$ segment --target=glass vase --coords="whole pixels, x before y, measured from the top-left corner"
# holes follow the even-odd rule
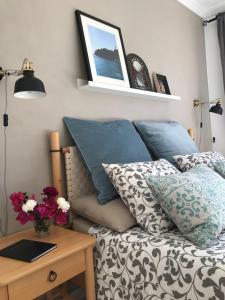
[[[45,218],[43,219],[37,219],[33,221],[34,227],[35,232],[37,237],[42,238],[40,237],[44,237],[48,235],[49,235],[50,223],[50,219]]]

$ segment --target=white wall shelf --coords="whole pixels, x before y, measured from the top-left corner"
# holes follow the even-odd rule
[[[77,83],[78,89],[83,90],[97,92],[108,94],[118,95],[125,96],[130,96],[138,98],[144,98],[155,101],[180,101],[182,97],[172,95],[168,95],[159,93],[136,89],[124,87],[117,86],[101,83],[94,82],[81,79],[77,79]]]

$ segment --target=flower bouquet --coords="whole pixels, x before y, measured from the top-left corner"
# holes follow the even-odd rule
[[[53,187],[47,187],[43,189],[43,198],[41,203],[38,203],[34,194],[30,196],[28,193],[19,192],[15,192],[11,194],[10,198],[15,212],[18,214],[16,218],[21,224],[25,224],[30,221],[33,221],[35,230],[38,236],[40,236],[44,233],[49,233],[49,229],[51,220],[53,220],[56,224],[61,225],[65,225],[68,221],[68,212],[70,205],[68,201],[61,197],[57,198],[58,194],[57,190]]]

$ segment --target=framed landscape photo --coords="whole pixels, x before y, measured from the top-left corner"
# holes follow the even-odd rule
[[[164,75],[159,74],[155,73],[153,73],[153,80],[156,92],[170,95],[171,94],[170,91],[166,76]]]
[[[85,60],[88,76],[88,80],[103,83],[122,86],[125,87],[130,87],[126,63],[124,47],[121,32],[119,27],[115,26],[78,10],[76,10],[75,13]]]

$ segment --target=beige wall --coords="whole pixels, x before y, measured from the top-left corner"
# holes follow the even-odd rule
[[[7,189],[8,193],[19,190],[38,193],[43,186],[50,184],[51,180],[50,173],[48,134],[51,130],[57,130],[61,132],[63,144],[68,143],[69,139],[62,122],[62,117],[66,115],[92,119],[107,118],[152,119],[167,119],[181,121],[184,126],[196,128],[197,121],[192,105],[192,99],[198,97],[203,98],[207,97],[207,86],[205,62],[203,29],[201,25],[201,19],[180,4],[175,0],[145,0],[139,1],[127,0],[0,0],[0,65],[5,68],[20,68],[22,62],[25,57],[32,59],[36,71],[36,75],[44,81],[48,95],[45,99],[31,100],[17,100],[12,97],[15,78],[9,77],[9,102],[8,106],[9,120],[9,126],[7,130],[8,147],[7,156]],[[172,93],[182,97],[182,103],[156,103],[147,100],[85,92],[79,91],[76,86],[76,78],[85,76],[84,65],[74,15],[74,9],[79,9],[119,26],[122,31],[126,52],[139,54],[146,63],[150,72],[156,71],[167,75],[168,80]],[[3,127],[0,125],[1,175],[1,189],[3,186]],[[19,224],[15,221],[15,217],[10,208],[9,221],[10,231],[19,230]],[[3,82],[0,84],[0,112],[3,113],[4,95]]]
[[[211,101],[220,98],[225,99],[224,87],[222,69],[221,59],[218,39],[217,28],[217,22],[213,22],[207,25],[209,26],[204,27],[205,39],[206,56],[207,70],[208,80],[209,100]],[[213,145],[213,150],[221,153],[225,156],[225,138],[224,133],[225,117],[224,113],[222,116],[214,113],[210,113],[210,117],[212,132],[212,136],[215,136],[216,141]],[[209,105],[206,105],[207,109],[209,109]],[[222,105],[224,110],[224,102]]]

